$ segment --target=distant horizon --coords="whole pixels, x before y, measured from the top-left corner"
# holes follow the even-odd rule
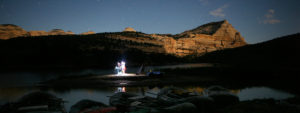
[[[71,31],[77,34],[84,32],[93,31],[97,33],[110,32],[118,32],[122,31],[127,27],[131,27],[138,31],[149,34],[177,34],[197,27],[204,24],[227,19],[237,31],[238,30],[245,39],[247,43],[252,44],[262,42],[283,36],[298,33],[300,28],[300,15],[298,14],[300,9],[300,1],[295,0],[291,0],[287,2],[283,1],[278,1],[268,0],[262,1],[258,0],[248,1],[230,0],[226,1],[218,0],[190,0],[186,1],[180,0],[101,0],[90,0],[88,1],[80,0],[0,0],[0,15],[3,15],[0,19],[0,24],[13,24],[21,27],[27,31],[49,31],[53,29],[61,29],[65,31]]]

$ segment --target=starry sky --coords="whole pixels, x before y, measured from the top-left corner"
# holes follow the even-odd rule
[[[70,30],[76,33],[86,32],[91,30],[95,32],[116,32],[121,31],[126,27],[133,27],[135,30],[147,33],[177,34],[209,22],[218,21],[226,19],[239,31],[248,43],[252,44],[261,42],[286,35],[300,32],[300,0],[0,0],[0,24],[14,24],[19,26],[28,31],[33,30],[43,30],[48,31],[52,29],[62,29],[66,31]]]

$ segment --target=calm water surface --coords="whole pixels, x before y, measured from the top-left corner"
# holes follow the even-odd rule
[[[42,90],[33,86],[39,82],[44,81],[62,76],[78,75],[91,74],[108,74],[114,72],[111,70],[102,70],[88,69],[90,70],[71,71],[67,71],[55,72],[57,71],[49,72],[50,71],[44,72],[20,72],[0,73],[0,105],[4,104],[8,102],[13,102],[17,101],[23,96],[32,92],[38,91],[42,91],[50,93],[66,101],[65,108],[69,111],[71,106],[77,102],[83,99],[89,99],[107,104],[108,104],[109,95],[110,96],[117,92],[123,91],[133,93],[140,95],[143,95],[155,97],[155,94],[159,92],[162,87],[109,87],[105,88],[85,89],[65,89],[61,90],[57,89],[52,89]],[[289,98],[295,96],[289,93],[267,87],[262,86],[260,87],[250,87],[242,89],[230,89],[230,91],[238,96],[241,101],[245,100],[260,99],[269,98],[278,99],[284,99]],[[181,86],[186,90],[200,93],[208,87],[198,86]],[[134,72],[138,68],[132,68],[127,71]],[[172,69],[175,66],[171,66]],[[163,87],[169,87],[168,85]],[[162,67],[166,68],[167,66]]]

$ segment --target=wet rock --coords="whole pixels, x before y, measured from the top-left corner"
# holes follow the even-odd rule
[[[166,112],[175,113],[193,113],[197,111],[197,107],[193,104],[188,102],[184,102],[186,103],[183,103],[172,106],[165,108]]]
[[[96,110],[102,108],[108,107],[108,106],[100,102],[96,102],[91,100],[82,100],[76,103],[76,104],[71,107],[70,113],[81,113],[85,111],[91,111]]]
[[[231,105],[233,105],[239,103],[239,98],[237,96],[230,93],[223,92],[221,93],[217,93],[209,95],[209,97],[213,98],[215,106],[219,108],[225,107]]]
[[[222,111],[219,112],[236,113],[299,113],[300,111],[300,109],[295,106],[290,106],[279,104],[278,103],[276,100],[272,99],[258,99],[254,100],[248,101],[243,101],[237,104],[230,106],[226,108]]]
[[[184,89],[179,88],[175,87],[169,87],[165,88],[161,89],[162,90],[158,93],[157,98],[162,100],[171,101],[177,101],[175,100],[180,99],[191,96],[193,96],[196,94],[193,94]]]
[[[212,111],[213,111],[214,106],[214,102],[213,98],[204,96],[191,96],[193,97],[188,97],[180,100],[184,102],[189,102],[193,104],[197,107],[197,111],[202,113],[206,113]]]
[[[52,95],[48,93],[42,92],[34,92],[24,96],[18,101],[14,103],[10,103],[5,105],[0,109],[1,113],[22,113],[27,112],[25,113],[38,112],[36,113],[45,112],[50,113],[54,112],[58,112],[65,113],[64,105],[63,104],[63,100]]]
[[[204,90],[203,94],[206,96],[212,95],[215,94],[226,93],[230,92],[229,89],[227,89],[221,86],[212,86],[208,87],[208,88]]]
[[[110,97],[109,102],[111,106],[124,105],[128,105],[134,100],[132,100],[128,98],[135,97],[138,95],[124,92],[119,92]]]
[[[136,100],[129,99],[129,98],[137,96],[138,95],[134,94],[123,92],[119,92],[115,94],[109,98],[109,103],[112,107],[113,106],[117,107],[117,110],[121,112],[128,112],[130,107],[130,104]]]

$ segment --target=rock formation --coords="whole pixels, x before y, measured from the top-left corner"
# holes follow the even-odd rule
[[[129,27],[125,28],[122,34],[118,32],[106,34],[106,33],[99,34],[99,35],[114,39],[121,40],[127,40],[127,48],[135,48],[143,51],[149,53],[161,53],[172,54],[177,56],[196,55],[202,55],[208,52],[229,48],[233,48],[246,45],[247,44],[244,39],[241,35],[227,20],[222,20],[224,21],[214,22],[208,23],[191,30],[185,31],[179,34],[174,35],[168,34],[147,34],[139,32],[136,32],[133,28]],[[67,32],[60,29],[54,29],[49,32],[41,31],[33,31],[27,32],[21,28],[17,26],[11,25],[2,25],[0,28],[1,39],[8,39],[12,37],[23,36],[32,36],[55,35],[71,35],[75,33],[69,31]],[[94,34],[94,32],[90,31],[81,34],[81,35]],[[137,43],[139,44],[132,45],[129,43]]]
[[[87,31],[89,32],[84,32],[79,35],[86,35],[95,34],[95,32],[91,31]]]
[[[44,31],[29,31],[28,34],[29,32],[29,36],[44,36],[48,35],[48,32]]]
[[[2,24],[4,25],[0,25],[0,39],[8,39],[14,37],[27,36],[28,34],[25,30],[18,26],[10,24]]]
[[[223,20],[225,21],[213,22],[209,23],[198,27],[194,29],[186,31],[182,33],[175,35],[166,35],[152,34],[151,37],[152,37],[163,42],[162,46],[165,50],[165,52],[170,54],[174,54],[178,56],[184,56],[193,54],[200,55],[201,55],[208,52],[225,49],[226,48],[233,48],[246,45],[247,44],[244,39],[239,32],[235,29],[233,27],[227,20]]]
[[[70,31],[65,32],[64,30],[58,29],[55,29],[51,30],[49,33],[48,31],[48,35],[73,35],[74,33]]]
[[[228,48],[232,48],[242,46],[247,44],[244,39],[236,29],[234,29],[232,25],[226,20],[222,21],[209,23],[198,27],[194,29],[186,31],[180,34],[175,35],[175,38],[178,38],[176,42],[176,44],[175,48],[166,48],[166,51],[171,53],[175,53],[180,56],[183,56],[191,54],[200,54],[217,50]]]
[[[18,26],[10,24],[4,24],[0,25],[0,39],[8,39],[18,37],[22,37],[35,36],[39,36],[56,35],[74,35],[74,33],[70,31],[65,32],[64,30],[58,29],[54,29],[48,32],[44,31],[30,31],[28,32],[26,31],[22,28]]]
[[[133,28],[129,27],[128,27],[124,29],[123,32],[136,32]]]

